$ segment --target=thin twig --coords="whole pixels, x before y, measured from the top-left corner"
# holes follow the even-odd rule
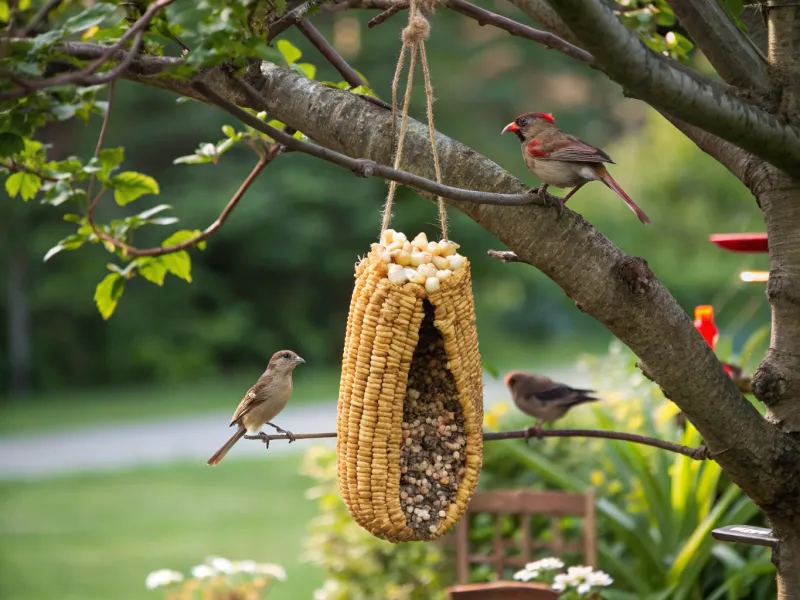
[[[83,85],[96,85],[107,82],[119,76],[127,70],[137,56],[143,41],[144,32],[151,21],[158,12],[176,0],[158,0],[149,6],[147,10],[120,38],[116,43],[108,47],[100,57],[80,71],[73,72],[43,80],[19,80],[20,89],[13,90],[0,94],[0,99],[8,99],[22,96],[30,92],[56,86],[76,84]],[[131,49],[125,54],[117,65],[107,73],[99,76],[91,76],[115,55],[131,37],[135,37]]]
[[[337,70],[348,84],[353,87],[358,87],[367,84],[325,38],[307,19],[302,19],[297,23],[297,27],[305,36],[317,49],[330,64]]]
[[[706,445],[694,448],[655,438],[622,432],[586,429],[541,430],[537,433],[532,433],[532,428],[500,432],[483,432],[483,441],[497,441],[513,439],[527,439],[551,437],[580,437],[616,440],[645,445],[680,454],[695,460],[705,460],[711,456]],[[298,440],[309,439],[336,438],[337,434],[333,432],[325,433],[293,434],[293,438]],[[290,439],[288,435],[283,434],[265,435],[269,441]]]
[[[26,37],[38,27],[41,22],[45,20],[51,11],[58,7],[62,2],[64,0],[48,0],[37,12],[31,19],[30,22],[18,33],[22,37]]]
[[[505,263],[514,262],[525,262],[517,256],[516,253],[509,251],[505,251],[491,250],[491,249],[486,252],[490,256],[498,259]]]
[[[270,43],[279,35],[288,28],[299,23],[311,9],[321,4],[322,0],[310,0],[288,12],[269,26],[267,37],[267,42]]]
[[[44,181],[55,182],[62,181],[56,177],[51,176],[26,166],[13,161],[10,162],[0,161],[0,168],[6,169],[12,172],[26,172],[35,175]]]
[[[438,184],[434,181],[364,159],[355,159],[335,151],[307,142],[289,136],[265,123],[219,95],[202,82],[198,81],[193,84],[194,88],[214,104],[222,108],[244,123],[261,132],[291,149],[305,153],[352,170],[359,176],[387,179],[440,196],[461,202],[510,206],[531,205],[550,206],[551,202],[531,193],[523,194],[502,194],[469,190]],[[236,79],[237,83],[255,106],[263,106],[263,101],[254,88],[242,80]]]
[[[372,28],[382,23],[401,10],[407,9],[411,6],[409,2],[398,2],[375,17],[368,21],[368,28]]]
[[[139,249],[121,242],[97,229],[91,216],[89,221],[94,233],[100,238],[125,251],[128,256],[137,257],[147,256],[151,257],[160,256],[184,250],[204,240],[219,230],[260,173],[281,153],[282,148],[281,144],[274,144],[269,152],[261,156],[258,162],[233,196],[226,205],[216,220],[203,231],[197,235],[179,244],[165,247],[157,247],[146,249]]]
[[[114,80],[110,80],[108,89],[106,114],[104,116],[95,151],[94,156],[96,159],[99,155],[103,146],[112,108],[114,85]],[[92,198],[92,190],[95,179],[94,173],[92,173],[87,190],[87,198]],[[89,205],[89,213],[93,212],[96,203],[94,202]],[[92,220],[92,215],[89,216],[90,223]]]
[[[573,58],[590,65],[594,64],[594,57],[588,52],[574,45],[551,33],[535,29],[508,18],[486,10],[464,0],[448,0],[446,6],[451,9],[475,20],[481,25],[491,25],[506,31],[513,36],[517,36],[533,41],[551,49],[556,49]]]

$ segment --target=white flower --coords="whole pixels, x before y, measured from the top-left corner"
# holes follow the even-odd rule
[[[159,569],[148,574],[145,584],[148,589],[153,589],[171,584],[172,583],[183,581],[183,575],[176,571],[168,569]]]
[[[539,571],[534,571],[528,570],[526,566],[526,569],[521,570],[514,574],[513,579],[520,581],[524,581],[526,582],[539,576]]]
[[[573,566],[569,567],[567,571],[567,575],[574,578],[585,578],[594,572],[591,566],[580,566]]]
[[[319,588],[314,591],[313,600],[327,600],[338,591],[339,587],[339,583],[335,580],[329,579],[324,582],[323,587]]]
[[[588,583],[585,582],[580,584],[577,588],[577,592],[579,596],[582,596],[590,592],[592,586]]]
[[[556,591],[565,591],[567,586],[567,582],[564,575],[556,575],[554,582],[551,586],[552,589]]]
[[[219,572],[228,574],[233,572],[233,563],[229,560],[225,558],[221,557],[211,556],[206,559],[206,563],[212,567]]]
[[[564,563],[560,559],[553,557],[549,557],[525,565],[525,569],[532,571],[548,571],[560,569],[564,567]]]
[[[587,576],[586,580],[590,585],[594,586],[598,586],[602,587],[611,585],[614,580],[606,573],[602,571],[595,571]]]
[[[241,561],[233,562],[231,566],[232,573],[256,573],[257,564],[255,561],[249,560],[243,560]]]
[[[272,563],[260,563],[255,565],[255,569],[254,572],[261,574],[268,575],[282,582],[287,580],[287,575],[285,569],[280,565]]]
[[[191,570],[192,576],[196,579],[203,579],[216,576],[219,573],[214,568],[206,564],[196,565]]]

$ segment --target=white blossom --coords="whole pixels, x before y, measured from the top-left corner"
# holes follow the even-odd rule
[[[176,571],[168,569],[162,569],[150,572],[146,578],[145,584],[148,589],[153,589],[175,583],[183,580],[183,575]]]
[[[522,581],[526,582],[539,576],[539,571],[531,571],[526,568],[515,573],[513,577],[515,580]]]
[[[579,596],[582,596],[589,593],[590,592],[592,587],[589,583],[585,582],[580,584],[579,584],[577,588],[577,592]]]
[[[209,556],[205,562],[219,572],[228,574],[233,572],[233,563],[229,560],[225,558],[221,557],[213,556]]]
[[[548,571],[560,569],[564,567],[564,563],[560,559],[553,557],[548,557],[525,565],[525,569],[531,571]]]
[[[216,576],[219,572],[211,566],[205,564],[193,566],[191,570],[192,576],[196,579],[203,579]]]
[[[287,575],[285,569],[280,565],[272,563],[260,563],[255,565],[254,572],[265,575],[268,575],[282,582],[287,580]]]
[[[241,561],[233,562],[231,566],[231,572],[234,573],[256,573],[257,564],[255,561],[249,560],[243,560]]]
[[[593,573],[593,568],[590,566],[570,566],[567,571],[567,575],[575,579],[588,577],[589,575]]]
[[[612,584],[614,580],[606,573],[602,571],[595,571],[588,575],[586,579],[588,583],[593,586],[597,586],[602,587],[608,586]]]

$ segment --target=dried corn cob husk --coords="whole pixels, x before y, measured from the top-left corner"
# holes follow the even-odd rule
[[[338,405],[337,432],[338,470],[341,494],[353,519],[376,536],[392,541],[433,540],[447,532],[463,514],[477,484],[482,458],[483,385],[468,261],[455,253],[456,244],[439,241],[417,267],[408,269],[403,280],[394,261],[423,253],[419,235],[411,244],[404,235],[390,231],[356,267],[356,280],[348,319]],[[432,269],[437,274],[423,279],[413,271],[430,273],[434,257],[447,259],[437,261],[442,269]],[[409,278],[425,283],[412,283]]]

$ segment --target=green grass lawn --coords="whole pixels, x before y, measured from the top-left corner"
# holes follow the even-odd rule
[[[312,591],[322,583],[322,574],[311,565],[300,563],[307,522],[316,515],[316,505],[303,496],[312,481],[298,474],[300,456],[254,460],[229,460],[217,468],[184,464],[109,474],[61,477],[32,482],[2,482],[0,490],[0,598],[18,600],[128,600],[161,598],[160,594],[145,589],[144,580],[149,571],[160,568],[173,568],[188,574],[188,569],[211,555],[278,563],[287,568],[288,580],[275,586],[269,600],[299,600],[312,598]]]
[[[102,423],[127,422],[165,416],[171,416],[228,410],[232,415],[246,390],[255,382],[260,372],[235,377],[211,379],[191,384],[127,387],[35,394],[30,396],[0,398],[0,435],[31,430],[44,430],[68,426],[81,426]],[[339,372],[331,369],[306,373],[301,368],[295,373],[292,404],[335,398],[338,394]]]

